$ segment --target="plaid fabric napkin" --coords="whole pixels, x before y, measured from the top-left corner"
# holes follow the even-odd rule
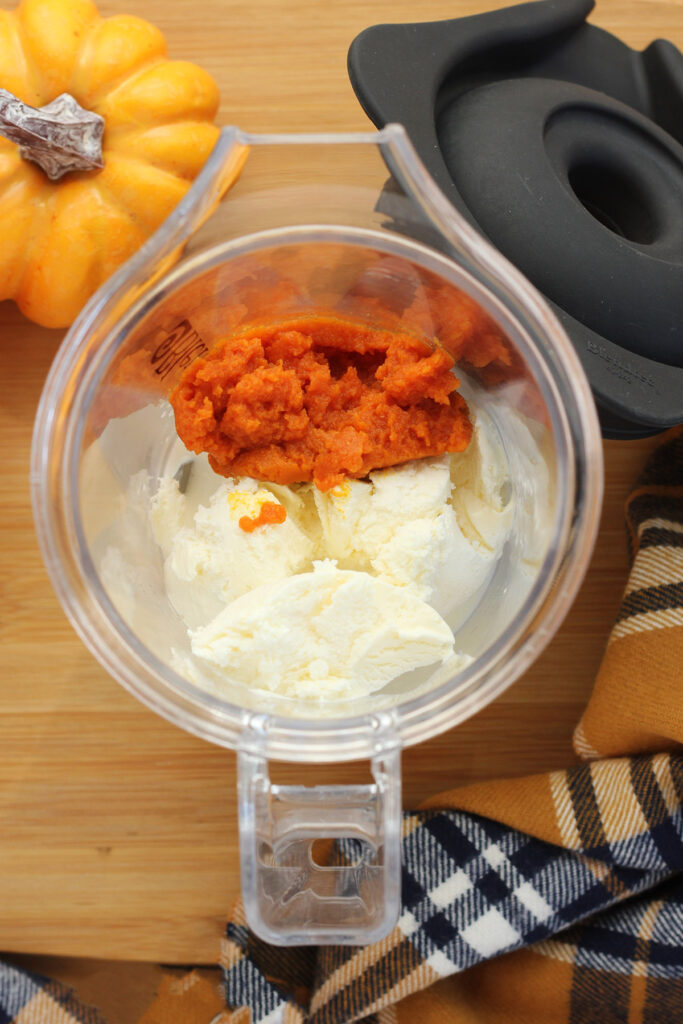
[[[279,1024],[442,1024],[674,1024],[683,1020],[683,435],[680,431],[654,454],[626,506],[633,567],[590,702],[575,732],[575,747],[584,762],[567,771],[468,786],[433,798],[419,811],[403,815],[403,902],[400,920],[390,936],[373,946],[290,950],[266,946],[247,930],[239,904],[229,922],[221,953],[226,1009],[216,1013],[216,989],[195,974],[167,984],[139,1024]],[[0,972],[0,1023],[43,1024],[49,1016],[23,1016],[16,995],[2,1017],[6,988]],[[54,1017],[55,1024],[100,1023],[100,1018],[69,1007],[70,1016]]]
[[[50,979],[26,970],[16,968],[9,964],[0,963],[0,1024],[107,1024],[97,1010],[80,1003],[72,990]]]

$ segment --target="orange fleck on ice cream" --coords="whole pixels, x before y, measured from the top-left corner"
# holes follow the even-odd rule
[[[261,504],[258,516],[254,517],[244,516],[240,517],[238,525],[244,532],[251,533],[258,527],[264,525],[282,524],[286,519],[286,509],[281,505],[275,502],[266,501]]]

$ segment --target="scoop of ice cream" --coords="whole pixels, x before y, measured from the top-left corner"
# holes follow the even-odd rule
[[[469,479],[462,473],[461,496],[451,477],[451,456],[410,462],[399,467],[371,473],[369,481],[349,480],[325,493],[314,490],[314,497],[322,528],[320,550],[338,561],[340,567],[370,572],[393,584],[409,588],[423,600],[434,606],[442,615],[451,614],[467,604],[486,581],[500,552],[510,519],[507,508],[498,492],[507,476],[501,459],[501,474],[494,473],[481,497],[472,489],[478,487],[478,478]],[[474,530],[468,529],[470,511],[477,521],[487,512],[486,541]],[[493,454],[487,451],[475,457],[489,460]]]
[[[434,596],[436,574],[450,523],[446,515],[451,488],[448,456],[441,458],[409,462],[399,467],[371,473],[368,481],[348,480],[327,492],[312,491],[322,527],[321,550],[326,556],[336,559],[340,567],[373,573],[392,584],[409,587],[422,599],[428,601]]]
[[[313,571],[261,585],[234,601],[204,627],[191,633],[193,655],[223,670],[227,678],[292,698],[343,699],[374,692],[404,672],[442,661],[453,653],[453,632],[437,612],[409,591],[362,572],[339,570],[332,561],[315,562]]]
[[[466,451],[452,455],[450,462],[450,470],[453,487],[452,504],[462,533],[472,544],[485,551],[494,551],[500,548],[501,540],[508,532],[512,521],[511,484],[507,460],[493,427],[484,413],[478,411],[473,437]]]
[[[264,525],[246,533],[239,525],[240,518],[257,519],[264,503],[282,504],[275,494],[247,478],[225,480],[220,484],[206,505],[199,506],[188,523],[187,501],[174,478],[163,478],[153,500],[150,517],[155,536],[165,556],[164,570],[167,593],[172,604],[188,626],[193,629],[215,617],[225,605],[262,584],[283,579],[310,566],[315,547],[290,514],[282,523]]]

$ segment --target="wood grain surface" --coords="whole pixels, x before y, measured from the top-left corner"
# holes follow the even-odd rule
[[[214,962],[222,926],[238,888],[234,755],[182,733],[136,702],[103,671],[73,633],[51,589],[34,540],[28,483],[31,429],[42,384],[61,335],[29,324],[10,303],[0,304],[0,436],[2,440],[0,646],[0,947],[4,951],[186,963]],[[347,81],[346,52],[353,37],[371,23],[456,17],[495,6],[475,0],[373,0],[340,0],[322,5],[316,0],[173,0],[108,0],[100,5],[104,15],[129,10],[153,20],[167,35],[171,55],[199,62],[217,78],[222,94],[220,121],[255,131],[364,129],[369,125]],[[468,781],[559,768],[572,762],[571,732],[586,701],[619,600],[627,568],[622,509],[624,499],[655,440],[606,444],[606,496],[598,545],[582,590],[563,627],[534,667],[493,705],[456,730],[404,753],[405,802],[408,806],[433,793]],[[661,35],[683,47],[683,0],[601,0],[591,19],[639,49]],[[364,764],[318,770],[317,781],[366,778]],[[274,774],[278,780],[304,781],[297,766],[280,766]]]

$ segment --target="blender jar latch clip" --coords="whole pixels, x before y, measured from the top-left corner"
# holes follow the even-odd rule
[[[400,772],[400,748],[383,745],[371,762],[373,782],[366,785],[281,786],[270,783],[267,758],[242,750],[238,755],[239,818],[242,895],[249,927],[263,940],[277,945],[364,944],[379,940],[391,931],[398,918],[400,899],[401,779]]]

